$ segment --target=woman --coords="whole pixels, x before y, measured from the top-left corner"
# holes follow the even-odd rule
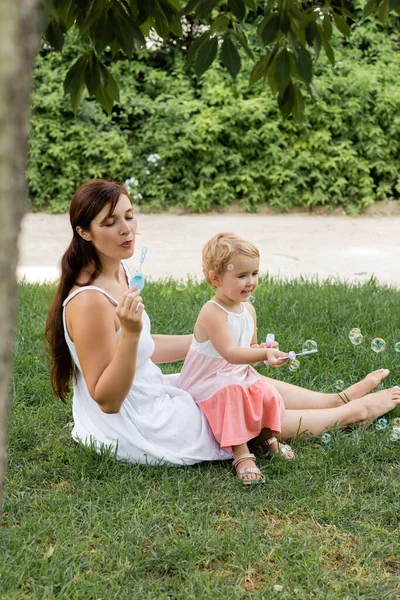
[[[137,225],[130,199],[124,187],[116,183],[103,180],[93,180],[80,187],[71,202],[70,215],[73,238],[61,261],[61,276],[56,296],[48,317],[46,336],[51,348],[53,360],[51,379],[53,390],[65,402],[68,396],[70,381],[73,374],[73,437],[85,444],[93,444],[98,451],[103,445],[115,448],[117,459],[154,464],[164,462],[177,465],[229,458],[231,454],[220,448],[213,437],[203,414],[188,394],[174,386],[174,376],[164,376],[156,364],[185,358],[191,342],[191,336],[151,336],[149,319],[144,309],[143,301],[138,288],[129,288],[128,276],[122,261],[133,255]],[[312,392],[278,381],[270,380],[284,399],[286,415],[282,425],[282,438],[286,439],[304,431],[318,435],[336,422],[343,426],[371,421],[392,409],[400,400],[399,388],[395,388],[366,396],[389,372],[381,369],[345,391],[351,402],[343,404],[338,395]]]

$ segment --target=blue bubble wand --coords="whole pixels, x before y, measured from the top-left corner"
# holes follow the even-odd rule
[[[130,285],[131,287],[135,285],[137,286],[139,290],[143,289],[145,285],[145,279],[142,272],[142,267],[146,257],[147,252],[147,248],[145,245],[142,249],[140,259],[140,263],[138,271],[137,271],[130,281]]]

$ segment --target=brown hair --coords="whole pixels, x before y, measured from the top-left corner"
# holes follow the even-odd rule
[[[233,233],[223,232],[215,235],[212,239],[207,242],[203,248],[202,255],[202,267],[204,275],[209,285],[213,285],[210,278],[210,271],[213,271],[215,275],[220,275],[224,272],[228,262],[236,256],[241,254],[253,258],[259,258],[259,251],[254,245],[238,235]]]
[[[77,233],[76,229],[79,225],[83,230],[89,231],[91,222],[105,206],[110,205],[109,216],[113,213],[120,196],[124,193],[129,199],[129,194],[123,185],[118,183],[101,179],[96,179],[85,183],[77,190],[70,204],[69,215],[73,233],[72,241],[61,259],[61,274],[55,297],[49,312],[46,325],[45,338],[50,348],[52,360],[51,375],[51,385],[55,393],[62,401],[66,402],[70,389],[70,382],[74,367],[65,338],[63,323],[63,303],[74,285],[90,285],[101,272],[101,263],[95,248],[92,243],[86,241]],[[77,279],[83,268],[90,266],[91,274],[87,282],[78,284]]]

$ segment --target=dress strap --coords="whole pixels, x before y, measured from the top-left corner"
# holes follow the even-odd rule
[[[83,286],[73,292],[65,299],[63,303],[63,307],[65,307],[70,300],[72,299],[78,294],[84,291],[91,290],[92,290],[100,292],[106,296],[113,304],[118,305],[118,301],[113,298],[110,294],[101,288],[100,288],[96,286]]]
[[[127,266],[124,261],[121,261],[122,266],[124,270],[127,279],[128,285],[129,285],[131,278],[130,272]]]
[[[212,303],[218,306],[219,307],[229,315],[230,313],[231,315],[230,311],[229,311],[222,306],[222,305],[217,302],[213,300],[210,300],[206,303]]]

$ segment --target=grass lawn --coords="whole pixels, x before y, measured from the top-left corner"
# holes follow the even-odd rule
[[[54,291],[52,287],[21,284],[14,373],[11,387],[12,407],[9,422],[9,458],[0,547],[0,598],[5,599],[186,599],[208,598],[229,600],[250,598],[399,599],[400,442],[389,441],[389,430],[377,431],[374,425],[362,430],[332,431],[329,444],[315,437],[292,441],[298,458],[290,464],[279,458],[258,460],[268,484],[248,489],[238,484],[228,463],[219,463],[183,468],[127,466],[77,445],[71,439],[71,406],[56,402],[48,386],[48,368],[42,342],[46,313]],[[297,372],[284,369],[272,373],[292,383],[325,391],[335,391],[335,382],[341,378],[348,386],[371,370],[384,366],[392,370],[384,387],[400,383],[400,354],[393,349],[400,336],[400,294],[393,289],[378,287],[373,281],[363,286],[300,281],[282,282],[264,279],[255,294],[260,342],[270,330],[275,333],[283,350],[300,350],[304,340],[311,338],[318,342],[319,354],[303,358]],[[199,307],[211,296],[208,286],[191,284],[179,292],[173,282],[148,284],[143,293],[154,333],[190,333]],[[356,326],[364,333],[364,343],[357,347],[350,344],[347,333]],[[378,355],[371,351],[370,342],[376,336],[386,339],[387,349]],[[165,366],[165,372],[178,371],[179,364]]]

